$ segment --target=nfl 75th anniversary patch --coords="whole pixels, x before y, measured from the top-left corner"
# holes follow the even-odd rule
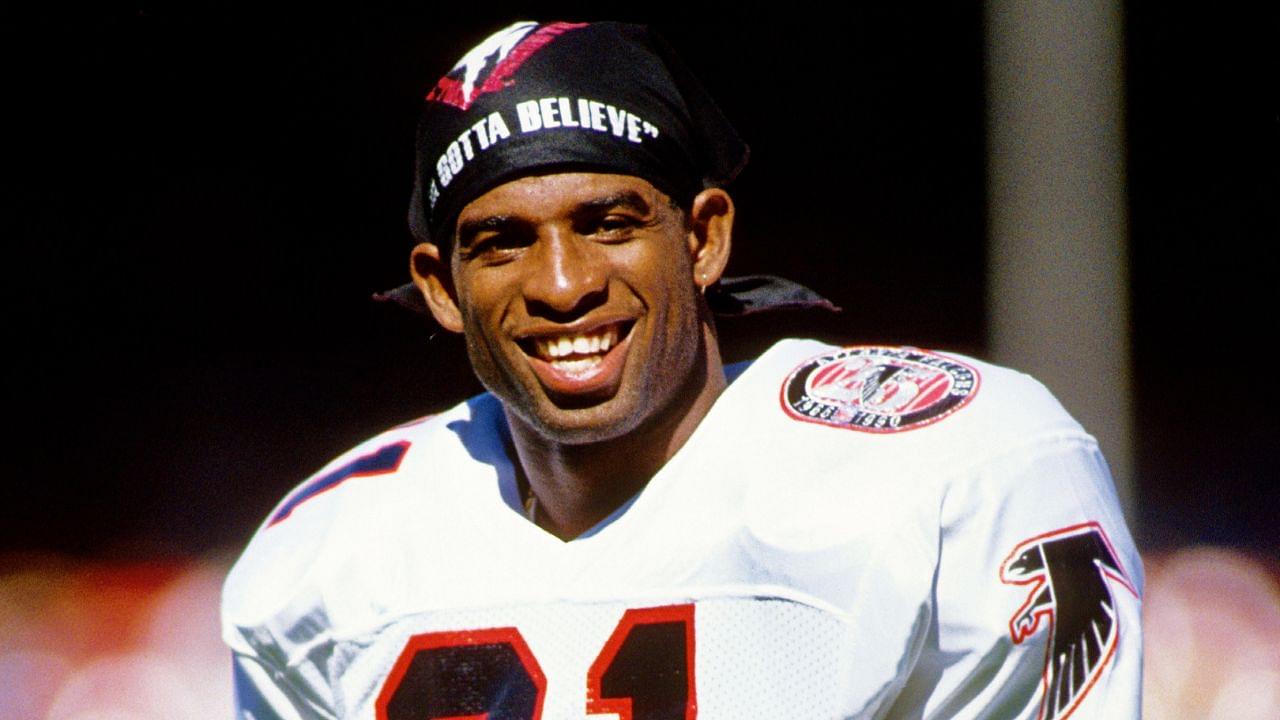
[[[906,347],[857,346],[811,358],[794,369],[783,383],[780,400],[785,412],[795,419],[872,433],[892,433],[916,428],[936,422],[961,409],[976,395],[980,382],[978,371],[966,364],[929,351]]]

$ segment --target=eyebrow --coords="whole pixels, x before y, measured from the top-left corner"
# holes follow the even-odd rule
[[[651,208],[649,202],[634,190],[627,190],[583,202],[575,210],[575,214],[579,214],[585,211],[597,211],[619,206],[626,207],[637,212],[648,214]]]
[[[583,201],[570,212],[573,217],[600,212],[615,207],[624,207],[645,215],[651,212],[652,206],[644,197],[634,190],[627,190]],[[525,222],[519,217],[512,215],[492,215],[477,219],[464,221],[459,224],[457,232],[457,247],[464,248],[469,246],[477,235],[486,231],[495,231],[520,225]]]
[[[458,228],[456,242],[458,247],[464,248],[470,245],[476,235],[487,230],[498,230],[520,223],[516,217],[508,215],[495,215],[473,220],[468,220],[461,223]]]

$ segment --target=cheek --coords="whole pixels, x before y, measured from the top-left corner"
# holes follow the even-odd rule
[[[657,364],[671,370],[682,369],[696,352],[701,336],[700,322],[696,308],[697,298],[696,289],[682,278],[668,275],[655,285],[648,300],[652,305],[649,312],[654,321],[654,346],[652,350]]]
[[[650,302],[659,303],[671,308],[682,307],[682,301],[688,300],[696,290],[693,281],[693,266],[683,239],[677,236],[668,236],[650,243],[638,244],[628,249],[632,252],[621,259],[619,264],[626,267],[634,280],[640,294],[650,296]]]
[[[494,367],[499,364],[501,327],[499,322],[500,314],[484,292],[485,288],[469,285],[467,292],[459,292],[458,298],[466,347],[473,367],[487,386],[492,376]]]
[[[458,295],[460,307],[468,332],[477,331],[486,336],[491,336],[500,331],[500,322],[504,314],[503,308],[508,296],[501,278],[491,277],[486,274],[474,274],[458,278],[462,281],[456,286],[460,288]]]

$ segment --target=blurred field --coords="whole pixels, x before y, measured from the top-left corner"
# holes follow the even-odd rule
[[[217,612],[220,584],[227,567],[227,560],[196,559],[180,563],[128,563],[75,562],[59,556],[0,557],[0,718],[16,720],[198,720],[233,717],[227,652],[219,639]],[[1280,717],[1280,580],[1273,558],[1260,558],[1221,548],[1200,547],[1146,557],[1145,629],[1146,643],[1145,717],[1151,720],[1273,720]]]

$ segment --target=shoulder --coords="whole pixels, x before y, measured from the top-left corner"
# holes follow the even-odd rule
[[[1024,443],[1030,437],[1041,434],[1073,435],[1084,439],[1088,435],[1043,385],[1029,375],[957,353],[904,346],[860,345],[841,347],[810,340],[785,340],[772,347],[753,364],[749,374],[756,393],[770,398],[778,413],[794,424],[808,427],[834,442],[846,439],[893,446],[948,445],[980,455]]]
[[[865,346],[837,347],[811,341],[785,341],[764,354],[748,372],[756,377],[758,403],[777,404],[775,432],[779,438],[793,438],[798,467],[835,465],[860,479],[847,488],[876,487],[879,512],[892,517],[894,507],[920,509],[930,520],[921,527],[970,525],[986,533],[1002,533],[1002,543],[1011,544],[1019,533],[1028,537],[1057,528],[1098,525],[1122,546],[1131,547],[1110,472],[1095,439],[1066,411],[1046,387],[1027,374],[960,354],[909,347]]]
[[[1068,478],[1054,493],[1103,498],[1110,505],[1115,492],[1096,442],[1040,382],[1025,374],[958,353],[893,346],[834,346],[807,340],[790,340],[772,347],[735,381],[738,406],[729,413],[736,431],[786,461],[786,486],[821,487],[834,498],[833,504],[873,507],[891,524],[919,514],[925,528],[936,526],[939,511],[964,498],[987,505],[997,497],[1034,496],[1036,486]]]
[[[1096,452],[1096,444],[1042,385],[1027,375],[960,354],[909,347],[873,346],[840,347],[810,340],[787,340],[777,344],[746,367],[730,366],[731,385],[710,415],[708,433],[691,441],[707,460],[702,475],[727,478],[715,487],[740,495],[754,533],[771,537],[781,534],[812,544],[826,536],[835,544],[854,536],[892,539],[910,535],[924,557],[931,555],[945,500],[958,487],[973,487],[987,480],[1002,485],[992,491],[1007,495],[1023,480],[1004,459],[1029,453]]]
[[[457,476],[501,444],[501,439],[471,426],[490,423],[498,412],[497,402],[485,394],[440,413],[394,427],[364,441],[330,461],[288,493],[269,514],[227,576],[223,591],[223,619],[226,626],[251,626],[297,602],[314,589],[319,593],[351,558],[377,551],[376,546],[388,540],[388,527],[401,527],[405,524],[388,522],[409,507],[422,506],[425,498],[439,494],[439,484]]]

